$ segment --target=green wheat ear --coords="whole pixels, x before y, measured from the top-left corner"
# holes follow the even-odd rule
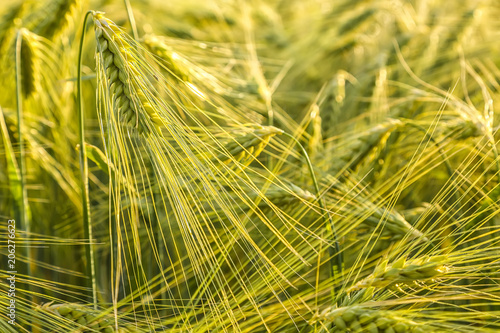
[[[65,32],[72,21],[75,14],[82,6],[82,0],[52,0],[43,10],[43,17],[36,27],[35,30],[39,35],[51,40],[55,40]]]
[[[370,128],[356,135],[353,139],[347,140],[341,145],[333,147],[333,149],[338,157],[333,162],[333,171],[336,171],[350,169],[354,170],[366,159],[372,155],[376,155],[376,150],[384,146],[391,133],[404,125],[404,123],[397,119],[388,119],[388,120]]]
[[[358,332],[377,333],[381,332],[388,333],[427,333],[452,332],[452,330],[447,330],[442,327],[434,326],[432,322],[428,322],[406,318],[403,313],[397,311],[383,310],[357,305],[353,305],[339,308],[328,308],[318,315],[313,318],[313,323],[317,321],[332,323],[333,327],[330,332],[340,333],[341,332]]]
[[[189,71],[183,65],[179,60],[179,55],[169,46],[165,43],[159,38],[153,35],[149,35],[144,37],[143,43],[150,52],[156,55],[161,59],[161,63],[168,72],[174,77],[180,80],[187,82],[191,82]]]
[[[255,126],[251,131],[244,135],[238,136],[224,147],[228,153],[218,154],[217,159],[227,164],[234,162],[238,162],[246,167],[256,158],[257,158],[268,144],[270,139],[276,135],[281,135],[284,131],[272,126]]]
[[[21,53],[21,83],[23,96],[26,98],[31,96],[40,90],[40,78],[41,74],[40,63],[40,44],[36,35],[23,28],[21,31],[22,36]]]
[[[348,292],[364,288],[372,287],[381,288],[392,287],[404,284],[409,285],[413,285],[418,281],[422,282],[433,281],[442,277],[450,271],[448,263],[448,256],[444,255],[437,255],[435,256],[424,256],[407,260],[404,256],[390,264],[386,261],[384,261],[376,267],[373,274],[358,282],[348,290]]]
[[[71,325],[80,332],[87,333],[93,332],[108,333],[142,333],[148,331],[134,325],[118,323],[120,328],[116,329],[115,319],[113,316],[98,310],[94,310],[92,307],[76,303],[71,303],[53,304],[53,302],[37,306],[36,311],[53,315],[60,318],[63,322],[63,326]],[[69,329],[69,327],[60,327],[63,329]]]
[[[133,42],[110,20],[104,17],[102,13],[94,13],[94,18],[95,33],[97,41],[98,59],[103,69],[103,75],[106,79],[107,83],[107,88],[112,96],[114,105],[118,111],[119,116],[124,123],[135,128],[141,134],[149,135],[154,133],[161,136],[161,129],[165,124],[160,117],[157,111],[157,107],[151,97],[147,96],[147,88],[148,82],[145,73],[140,69],[139,56],[134,46],[129,43]]]

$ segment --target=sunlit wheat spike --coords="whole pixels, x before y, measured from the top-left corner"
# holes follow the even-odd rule
[[[397,211],[379,203],[375,199],[377,198],[376,193],[372,192],[369,188],[365,188],[361,191],[346,179],[347,184],[332,177],[327,177],[331,182],[332,194],[330,195],[335,203],[331,206],[332,211],[336,211],[342,215],[357,219],[373,228],[378,228],[383,227],[384,232],[389,232],[397,238],[408,236],[411,238],[423,241],[429,241],[419,230],[414,227]],[[348,185],[353,186],[351,189]]]
[[[358,165],[362,163],[377,147],[383,146],[392,132],[403,125],[402,121],[395,119],[390,119],[385,122],[372,127],[361,133],[353,139],[349,138],[347,142],[340,147],[335,147],[334,149],[339,152],[340,158],[334,162],[334,170],[351,169],[356,169]]]
[[[307,142],[308,150],[310,153],[310,157],[313,158],[319,154],[323,149],[322,123],[322,120],[319,107],[316,103],[311,108],[310,115],[309,113],[310,120],[309,124],[306,130],[310,136]]]
[[[383,208],[378,207],[365,221],[375,227],[381,223],[384,223],[384,227],[393,234],[401,236],[410,235],[414,238],[421,239],[427,242],[428,238],[424,237],[422,233],[416,229],[410,224],[405,219],[400,213],[394,210],[388,211]]]
[[[147,89],[146,75],[141,71],[140,66],[137,60],[137,50],[129,43],[130,39],[110,20],[104,17],[102,13],[94,13],[94,22],[98,53],[108,82],[108,88],[121,118],[125,123],[134,127],[141,133],[150,134],[154,132],[161,135],[161,126],[164,125],[157,112],[154,102],[150,99],[146,93]]]
[[[79,325],[84,326],[88,329],[107,333],[115,332],[114,327],[114,321],[110,319],[99,318],[99,311],[93,310],[93,309],[82,304],[73,303],[57,304],[48,303],[38,307],[38,311],[45,311],[62,317]]]
[[[287,207],[295,203],[299,203],[303,201],[311,202],[317,200],[316,196],[308,191],[301,188],[293,184],[288,184],[289,191],[285,189],[275,186],[271,187],[267,192],[266,190],[265,196],[271,203],[281,208]],[[261,205],[266,204],[262,203]]]
[[[225,146],[226,153],[218,154],[217,159],[227,164],[228,163],[237,161],[243,165],[248,165],[262,152],[272,137],[284,133],[281,129],[271,126],[257,126],[246,134],[235,138],[235,139]]]
[[[144,37],[143,43],[150,52],[157,56],[161,59],[160,63],[167,69],[170,74],[180,80],[187,82],[191,82],[189,71],[183,65],[179,60],[180,56],[171,47],[166,44],[160,39],[153,35],[148,35]]]
[[[452,138],[456,140],[466,140],[470,138],[479,137],[483,137],[486,133],[483,124],[477,121],[474,121],[470,119],[465,119],[460,117],[455,119],[445,122],[440,126],[440,130],[444,136]]]
[[[351,291],[370,287],[383,288],[404,285],[412,285],[418,281],[425,282],[434,280],[442,277],[450,271],[450,267],[447,263],[449,262],[447,255],[426,256],[426,255],[421,257],[409,259],[407,262],[404,256],[388,265],[387,259],[377,266],[372,274],[366,278],[358,282],[348,290]]]
[[[22,36],[21,53],[21,81],[23,96],[28,97],[40,90],[40,57],[39,52],[40,44],[36,35],[23,28],[21,31]]]
[[[64,32],[72,20],[78,8],[81,8],[81,0],[52,0],[44,9],[45,15],[40,23],[38,23],[34,31],[45,38],[53,40],[64,33]]]
[[[452,330],[447,330],[429,323],[408,319],[398,312],[389,310],[381,310],[363,306],[354,305],[338,308],[328,308],[314,318],[313,322],[317,321],[333,323],[333,329],[329,332],[358,332],[377,333],[381,332],[386,333],[427,333],[450,332]]]
[[[125,323],[120,323],[118,329],[116,329],[114,316],[103,314],[100,310],[95,310],[91,307],[83,304],[73,303],[52,304],[53,302],[41,305],[36,308],[37,311],[50,313],[56,316],[63,318],[69,322],[73,322],[76,328],[78,328],[78,332],[85,332],[120,333],[134,333],[145,332],[149,331],[136,326]],[[62,329],[67,328],[67,324],[63,324]]]

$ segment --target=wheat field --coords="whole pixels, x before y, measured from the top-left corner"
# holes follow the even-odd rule
[[[0,332],[276,332],[459,333],[500,331],[500,158],[498,152],[500,85],[500,5],[497,1],[391,0],[169,0],[5,0],[0,5],[0,290]]]

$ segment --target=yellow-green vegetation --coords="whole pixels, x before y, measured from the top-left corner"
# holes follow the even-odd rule
[[[337,0],[168,0],[40,0],[7,0],[0,3],[0,280],[0,332],[276,332],[459,333],[500,331],[500,161],[498,143],[500,89],[499,24],[500,7],[495,1],[393,0],[365,1]],[[16,220],[16,326],[5,309],[11,304],[7,245],[9,220]]]

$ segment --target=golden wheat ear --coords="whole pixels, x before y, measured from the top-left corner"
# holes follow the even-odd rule
[[[377,333],[381,332],[388,333],[426,333],[449,332],[453,332],[442,327],[433,325],[432,322],[411,319],[405,316],[404,312],[377,309],[366,306],[353,305],[339,308],[328,308],[314,318],[313,321],[319,321],[333,324],[333,328],[330,332],[358,332]]]
[[[191,82],[189,70],[179,59],[180,56],[168,45],[156,36],[152,35],[148,35],[143,38],[143,43],[149,51],[160,58],[160,63],[165,70],[169,72],[170,75],[179,80],[186,82]]]
[[[333,161],[333,166],[332,171],[336,172],[349,169],[355,170],[366,160],[374,160],[378,154],[378,150],[384,147],[391,133],[404,125],[403,122],[397,119],[389,119],[384,122],[365,130],[358,134],[351,133],[349,139],[342,142],[338,145],[331,147],[332,153],[339,157]]]
[[[402,257],[390,264],[385,261],[378,265],[375,269],[373,274],[358,282],[352,287],[348,291],[371,287],[382,288],[397,286],[403,284],[412,286],[418,281],[422,282],[433,281],[442,277],[449,272],[450,268],[448,264],[448,256],[444,255],[437,255],[435,256],[423,256],[418,258],[414,258],[407,261],[405,257]]]
[[[39,22],[36,22],[36,26],[34,30],[36,33],[50,40],[55,40],[66,32],[72,23],[75,15],[82,6],[82,0],[52,0],[46,4],[39,14],[40,15]]]
[[[100,74],[106,83],[106,88],[111,96],[114,107],[118,112],[118,116],[126,124],[136,129],[139,134],[149,135],[155,133],[161,136],[161,127],[165,125],[157,111],[158,107],[156,102],[149,92],[148,87],[148,75],[140,69],[140,56],[132,40],[115,24],[110,20],[104,17],[102,13],[96,12],[93,16],[98,54],[98,67],[102,68]]]
[[[256,126],[245,134],[236,137],[224,147],[227,153],[222,153],[217,156],[217,159],[227,164],[234,162],[240,163],[244,166],[248,166],[253,160],[259,156],[268,144],[270,139],[276,135],[281,135],[284,131],[272,126]]]
[[[54,304],[51,302],[37,306],[36,311],[43,315],[56,319],[60,322],[51,326],[42,326],[46,330],[55,331],[59,332],[73,330],[80,332],[119,333],[144,333],[150,330],[143,328],[128,323],[120,318],[118,320],[106,310],[96,310],[90,306],[77,303],[64,303]]]

